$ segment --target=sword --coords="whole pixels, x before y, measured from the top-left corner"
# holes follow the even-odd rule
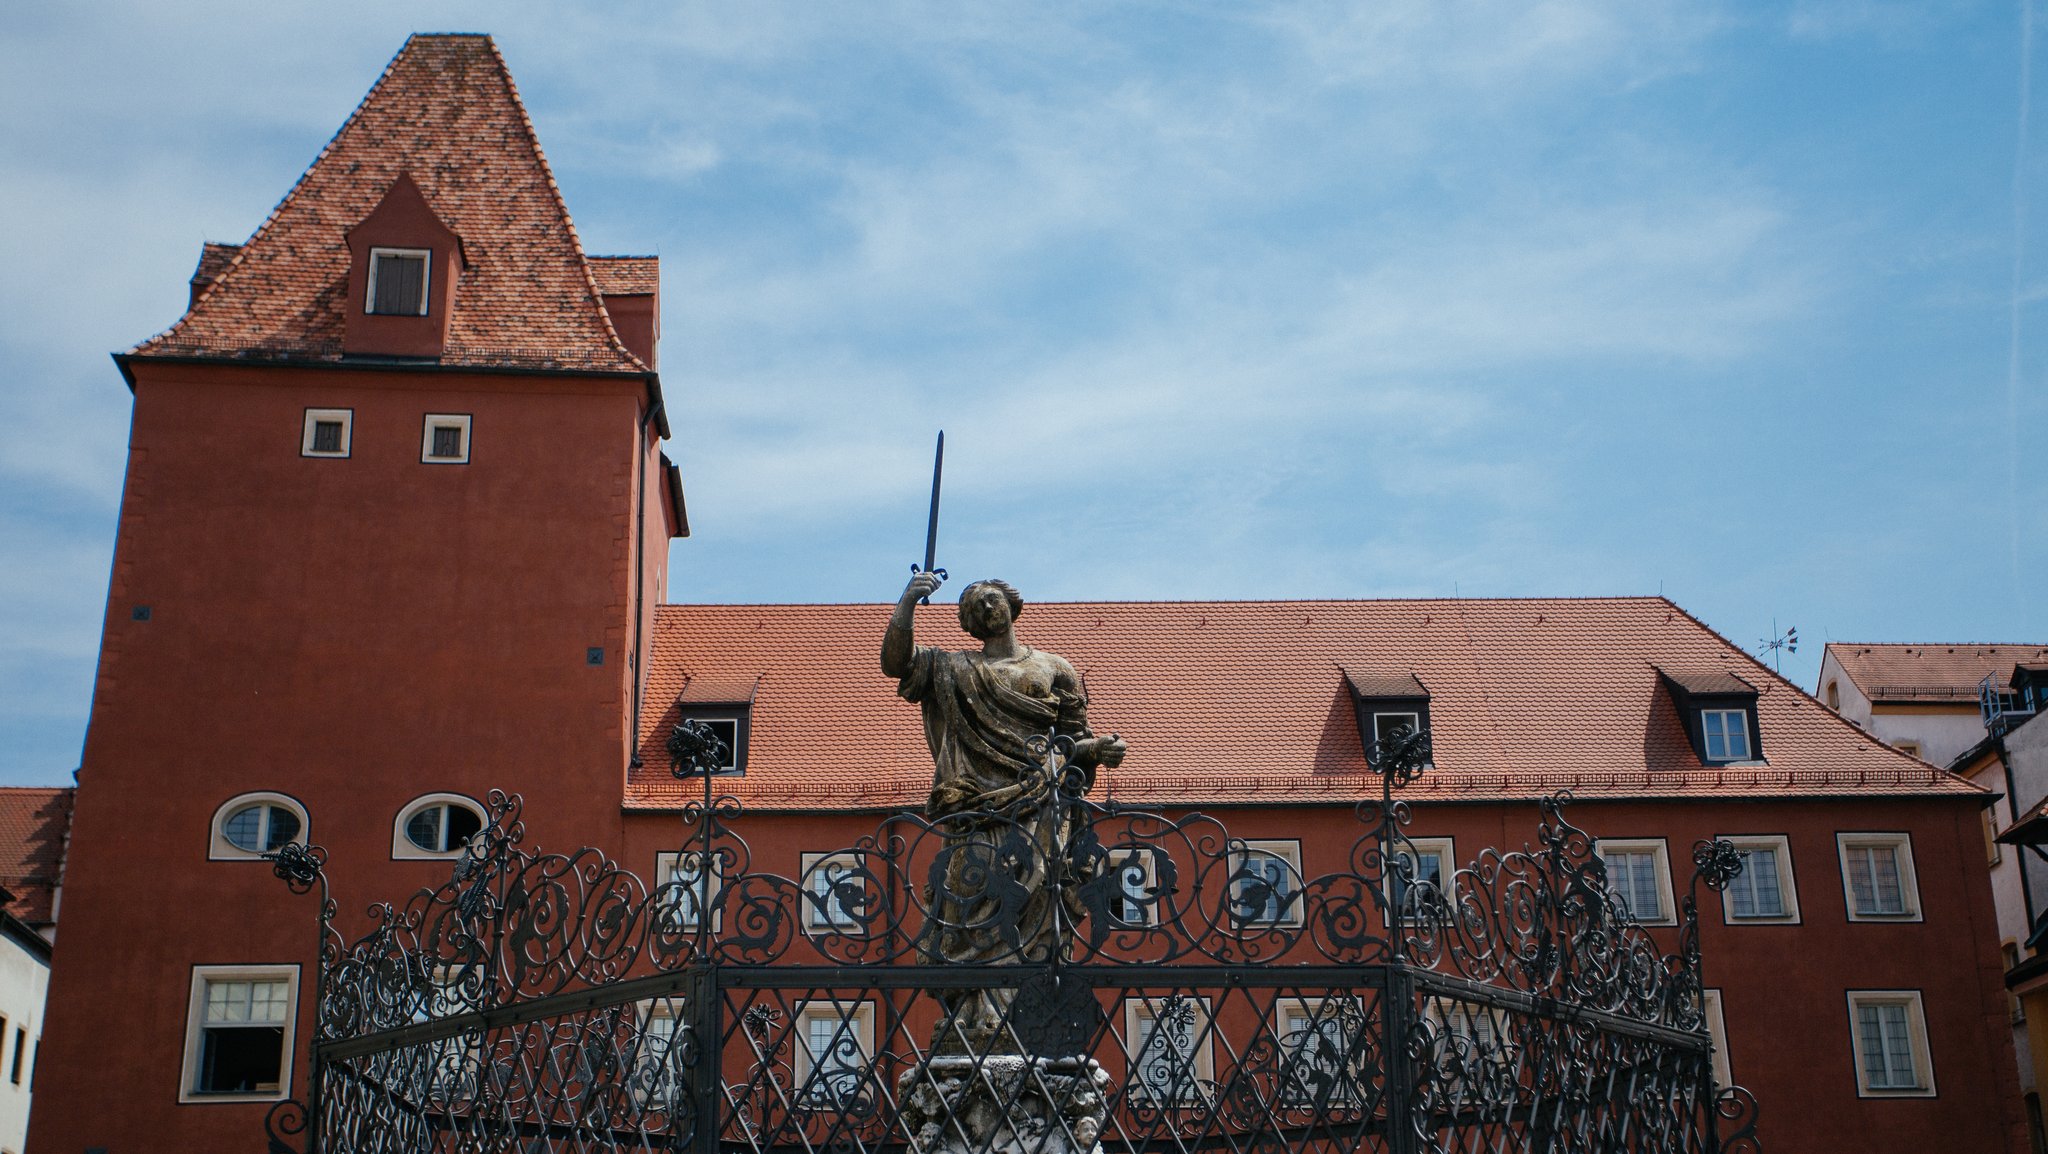
[[[938,531],[944,444],[944,432],[940,430],[937,438],[924,559],[923,567],[913,562],[911,566],[912,573],[928,572],[936,575],[943,580],[948,576],[947,570],[935,566],[936,537]],[[929,604],[929,595],[921,599],[921,604]]]

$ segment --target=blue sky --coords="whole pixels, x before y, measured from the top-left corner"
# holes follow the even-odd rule
[[[510,61],[589,252],[658,252],[664,261],[663,373],[696,534],[673,553],[672,600],[877,600],[893,597],[921,550],[932,433],[944,426],[949,450],[941,561],[959,576],[1006,575],[1034,599],[1667,594],[1743,645],[1795,623],[1806,641],[1785,672],[1809,687],[1823,640],[2048,640],[2048,396],[2048,108],[2021,133],[2026,14],[2016,4],[1471,2],[483,4],[13,3],[0,11],[0,446],[0,783],[68,781],[84,730],[122,476],[129,397],[108,357],[174,321],[202,240],[244,240],[341,122],[409,31],[492,31]]]

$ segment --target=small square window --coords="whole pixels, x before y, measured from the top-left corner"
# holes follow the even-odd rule
[[[1851,1034],[1860,1097],[1934,1096],[1935,1090],[1920,991],[1914,990],[1853,990],[1848,992]]]
[[[796,1015],[797,1042],[796,1099],[801,1106],[832,1111],[851,1111],[871,1096],[868,1085],[874,1044],[873,1004],[865,1002],[804,1002]]]
[[[1395,906],[1405,914],[1412,916],[1427,908],[1423,903],[1448,901],[1448,888],[1453,882],[1456,868],[1452,838],[1416,838],[1405,840],[1395,851],[1398,862],[1406,867],[1405,873],[1398,869],[1389,871],[1389,894]]]
[[[1349,1104],[1364,1100],[1372,1081],[1369,1064],[1363,1060],[1371,1037],[1364,1008],[1355,997],[1322,998],[1283,997],[1276,999],[1274,1019],[1281,1062],[1280,1102],[1298,1107],[1328,1103]]]
[[[695,930],[700,926],[702,910],[712,910],[712,928],[717,929],[720,923],[719,906],[721,895],[720,859],[715,852],[712,856],[712,874],[707,887],[701,864],[705,855],[700,852],[664,852],[657,855],[656,875],[657,899],[662,929],[672,932]]]
[[[1420,714],[1413,712],[1375,712],[1373,716],[1375,740],[1379,742],[1385,742],[1399,736],[1416,732],[1420,726]]]
[[[1702,727],[1705,749],[1705,761],[1745,761],[1751,758],[1747,711],[1743,710],[1710,710],[1701,710]]]
[[[1609,888],[1621,899],[1625,908],[1639,923],[1653,925],[1675,924],[1667,851],[1664,839],[1604,839],[1596,842],[1596,851],[1605,865]]]
[[[728,709],[695,705],[682,705],[679,711],[679,722],[689,722],[708,728],[712,735],[723,747],[725,759],[711,769],[713,775],[732,774],[743,774],[750,732],[744,713],[736,715]],[[689,772],[694,776],[696,771],[693,767]]]
[[[1106,855],[1104,868],[1110,885],[1107,913],[1116,928],[1141,928],[1158,924],[1162,896],[1159,887],[1158,850],[1147,847],[1112,847]]]
[[[1909,835],[1902,833],[1840,833],[1837,837],[1850,921],[1917,921],[1921,918]]]
[[[431,414],[425,417],[422,444],[422,462],[427,463],[468,463],[470,456],[471,415],[466,414]]]
[[[1723,893],[1724,920],[1728,923],[1797,923],[1800,918],[1788,841],[1784,836],[1725,836],[1735,848],[1744,866]]]
[[[1240,925],[1300,926],[1303,920],[1302,876],[1300,841],[1290,840],[1247,840],[1242,851],[1230,853],[1228,864],[1232,914]]]
[[[273,1100],[289,1096],[290,1054],[298,972],[297,966],[262,967],[210,966],[194,968],[180,1099],[186,1102]]]
[[[1125,1026],[1130,1055],[1130,1074],[1126,1084],[1127,1098],[1148,1104],[1207,1108],[1215,1085],[1209,1042],[1210,1010],[1206,999],[1180,994],[1153,998],[1131,999],[1125,1002]]]
[[[371,248],[365,312],[377,315],[425,316],[428,311],[431,252],[427,250],[384,248]]]
[[[349,409],[305,409],[302,433],[302,456],[313,457],[346,458],[350,455],[353,411]]]
[[[802,854],[804,924],[807,929],[828,932],[857,930],[873,917],[878,896],[873,891],[873,880],[864,868],[859,853],[844,852],[832,854]]]

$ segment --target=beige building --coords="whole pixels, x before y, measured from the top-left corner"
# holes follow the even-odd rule
[[[1986,860],[1991,879],[2021,1088],[2035,1151],[2048,1154],[2048,1127],[2044,1127],[2040,1083],[2048,1068],[2048,920],[2048,858],[2039,847],[2048,837],[2048,721],[2037,720],[2048,708],[2048,647],[2012,644],[1921,645],[1830,643],[1824,653],[1817,693],[1823,702],[1879,740],[1963,775],[1992,794],[1983,816]]]
[[[1986,737],[1981,693],[1987,677],[2003,688],[2018,664],[2048,662],[2048,646],[2016,644],[1898,644],[1831,642],[1825,647],[1816,695],[1833,710],[1880,740],[1931,763],[1947,766]]]

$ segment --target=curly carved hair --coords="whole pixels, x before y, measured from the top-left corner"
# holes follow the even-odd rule
[[[960,618],[962,629],[970,632],[966,616],[966,608],[973,594],[979,589],[985,586],[994,588],[1000,591],[1009,605],[1013,621],[1023,613],[1025,602],[1021,595],[1013,586],[999,579],[982,579],[969,584],[961,590],[959,599],[961,607]]]

